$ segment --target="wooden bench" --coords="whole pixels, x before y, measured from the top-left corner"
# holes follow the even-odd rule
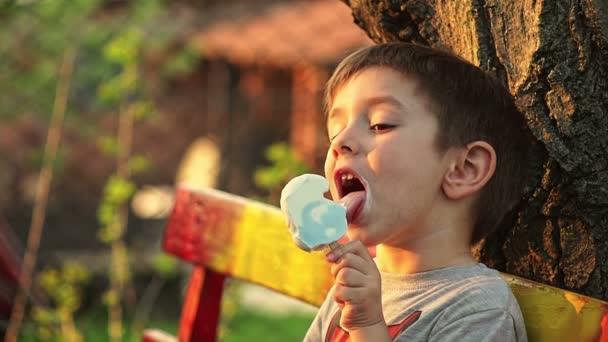
[[[328,264],[320,252],[306,253],[296,247],[285,225],[284,217],[278,208],[215,190],[196,190],[178,186],[173,211],[167,225],[163,245],[165,251],[195,265],[186,295],[178,335],[179,341],[195,341],[208,342],[216,340],[223,286],[226,277],[232,277],[261,285],[319,307],[333,282]],[[608,303],[599,300],[506,274],[501,274],[511,287],[521,307],[526,324],[529,341],[597,341],[608,342]],[[162,332],[146,331],[143,341],[164,341]]]

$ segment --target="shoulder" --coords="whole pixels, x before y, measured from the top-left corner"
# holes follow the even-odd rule
[[[507,327],[511,327],[520,335],[525,329],[520,308],[509,286],[499,273],[480,264],[478,268],[462,276],[456,276],[455,280],[449,284],[450,294],[449,305],[445,306],[439,315],[436,328],[440,329],[455,323],[464,324],[468,321],[488,322],[488,325],[497,324]]]
[[[424,309],[435,316],[444,312],[453,310],[458,313],[473,312],[483,309],[508,309],[515,301],[514,297],[509,286],[497,271],[488,268],[482,264],[473,264],[471,265],[453,266],[405,276],[383,274],[383,298],[391,302],[411,304]]]
[[[510,287],[498,272],[479,263],[477,267],[461,278],[454,282],[454,286],[458,288],[461,293],[461,299],[475,299],[482,300],[495,305],[505,304],[514,299]]]
[[[515,309],[519,313],[519,308],[510,287],[497,271],[480,264],[474,267],[468,268],[460,274],[454,274],[448,286],[449,290],[448,293],[453,296],[452,300],[452,304],[457,306],[462,313],[460,314],[473,313],[482,310],[492,310],[490,309],[504,310],[510,312]]]
[[[502,309],[486,309],[462,316],[454,320],[441,320],[432,330],[430,336],[429,341],[454,341],[458,340],[473,341],[496,341],[523,342],[527,341],[525,327],[517,322],[511,313]]]
[[[405,278],[407,282],[404,286],[395,285],[395,279],[388,277],[390,287],[388,293],[389,306],[385,306],[385,316],[390,319],[389,324],[400,323],[413,309],[421,312],[419,319],[401,335],[401,340],[416,339],[424,339],[430,341],[526,341],[524,324],[519,306],[508,285],[499,272],[488,268],[482,264],[476,264],[441,268]]]

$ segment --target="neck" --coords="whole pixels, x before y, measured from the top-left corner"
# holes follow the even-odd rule
[[[438,230],[430,234],[419,238],[414,241],[410,241],[397,245],[390,245],[386,244],[378,245],[376,251],[376,260],[380,271],[389,273],[406,274],[422,272],[445,267],[472,264],[476,262],[471,254],[470,248],[468,242],[458,238],[448,230]]]

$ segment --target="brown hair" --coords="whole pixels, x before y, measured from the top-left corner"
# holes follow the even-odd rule
[[[431,112],[437,115],[439,124],[438,149],[442,152],[451,147],[463,146],[473,141],[482,140],[488,142],[496,150],[497,162],[495,174],[481,191],[473,211],[475,223],[471,238],[471,244],[475,244],[496,229],[503,217],[519,200],[525,185],[529,159],[528,152],[531,146],[531,136],[523,116],[517,109],[510,93],[498,79],[459,57],[449,52],[422,46],[403,43],[386,43],[363,48],[346,57],[338,66],[329,80],[326,88],[324,108],[327,113],[338,90],[356,74],[369,67],[387,67],[418,81],[419,90],[427,98]]]

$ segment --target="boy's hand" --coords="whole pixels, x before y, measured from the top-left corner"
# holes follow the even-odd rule
[[[330,269],[335,279],[334,298],[342,310],[341,319],[341,326],[349,330],[355,330],[380,324],[385,327],[385,323],[382,310],[381,293],[381,278],[377,267],[365,246],[359,241],[351,241],[335,249],[326,256],[327,260],[334,263]]]

